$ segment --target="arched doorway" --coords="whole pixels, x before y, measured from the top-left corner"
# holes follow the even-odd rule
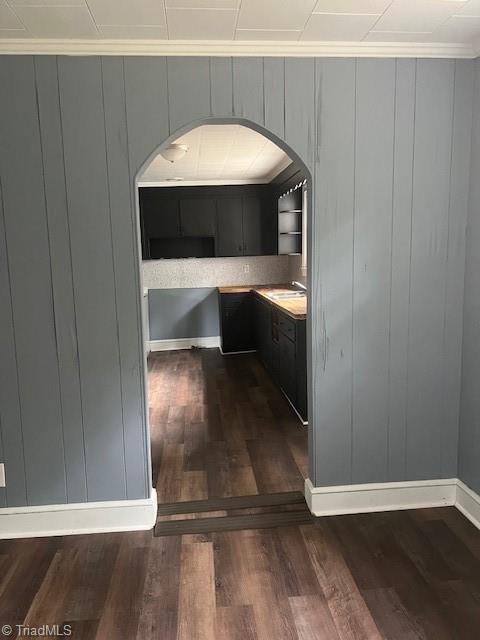
[[[304,207],[302,231],[288,231],[278,236],[281,241],[295,241],[294,234],[299,233],[298,237],[302,238],[302,245],[293,252],[302,258],[302,267],[305,278],[304,282],[308,297],[310,284],[304,262],[306,250],[306,233],[310,226],[311,214],[311,196],[312,178],[307,166],[299,156],[282,140],[261,126],[248,120],[240,118],[207,118],[189,124],[174,133],[156,148],[142,164],[135,177],[135,200],[137,220],[141,218],[141,210],[139,194],[145,172],[155,159],[166,149],[190,132],[205,126],[221,126],[235,125],[246,128],[257,133],[287,154],[294,166],[287,185],[281,196],[287,198],[296,188],[302,191],[302,200],[301,211]],[[307,374],[306,362],[304,363],[305,385],[308,397],[311,397],[311,376]],[[310,331],[308,330],[306,340],[306,355],[311,353]],[[142,244],[144,229],[137,224],[139,244]],[[157,472],[158,462],[154,451],[153,460],[154,472]],[[312,425],[310,420],[308,442],[312,442]],[[171,241],[163,243],[163,248],[172,245]],[[286,210],[281,213],[287,214],[299,212]],[[144,377],[147,378],[147,367],[145,366]],[[301,180],[297,181],[300,172]],[[199,251],[198,247],[193,251]],[[169,254],[164,257],[171,257]],[[286,220],[285,216],[282,220]]]

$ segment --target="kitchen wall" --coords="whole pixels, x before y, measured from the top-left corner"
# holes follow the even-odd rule
[[[140,281],[133,178],[158,145],[193,121],[234,116],[268,129],[302,158],[314,176],[309,248],[311,288],[309,334],[311,480],[320,485],[456,476],[459,408],[465,237],[474,62],[465,60],[215,58],[2,56],[0,60],[0,150],[1,202],[0,225],[0,418],[7,487],[0,490],[0,504],[16,505],[142,498],[151,486],[144,390]]]
[[[173,259],[144,261],[142,265],[143,277],[143,287],[150,289],[171,289],[199,287],[213,287],[234,285],[273,284],[288,282],[289,264],[288,256],[251,256],[247,257]]]
[[[459,477],[476,492],[480,492],[480,395],[479,391],[480,369],[480,205],[480,183],[478,179],[480,172],[480,67],[479,60],[475,60],[474,116],[472,138],[471,176],[475,178],[470,181],[469,208],[466,241],[465,295],[464,304],[463,347],[459,455]]]
[[[150,289],[149,294],[149,318],[150,340],[168,340],[186,338],[215,337],[220,335],[219,321],[218,294],[216,288],[201,287],[203,288],[161,289]]]

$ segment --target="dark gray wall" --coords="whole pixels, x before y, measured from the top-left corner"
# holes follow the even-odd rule
[[[475,61],[474,114],[472,141],[471,172],[469,208],[467,231],[465,281],[462,382],[459,457],[459,478],[476,491],[480,493],[480,312],[480,153],[480,60]]]
[[[163,290],[149,289],[149,314],[150,340],[158,340],[188,338],[219,336],[219,314],[217,289],[213,288],[191,288],[187,289],[169,289]]]
[[[158,145],[184,125],[212,116],[246,118],[278,135],[301,157],[314,174],[313,212],[309,242],[311,286],[309,332],[313,347],[310,360],[311,478],[316,485],[452,476],[456,474],[466,206],[463,190],[468,176],[473,61],[341,59],[18,57],[0,58],[0,166],[2,201],[0,240],[0,418],[8,487],[0,499],[9,505],[144,497],[150,485],[144,390],[137,241],[135,237],[134,176]]]

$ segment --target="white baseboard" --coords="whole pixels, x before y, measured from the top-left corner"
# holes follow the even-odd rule
[[[193,347],[208,348],[220,347],[220,336],[213,336],[211,337],[181,338],[180,339],[152,340],[149,343],[149,352],[161,351],[176,350],[189,349]]]
[[[146,499],[87,503],[5,508],[0,509],[0,539],[39,537],[99,533],[150,530],[155,525],[157,512],[157,498],[155,489],[151,489],[151,498]]]
[[[480,530],[480,496],[457,478],[383,483],[321,487],[314,487],[308,477],[305,482],[305,498],[311,512],[316,516],[323,516],[362,513],[448,506],[454,506]]]
[[[456,508],[480,530],[480,496],[471,489],[460,480],[457,480],[457,486],[456,505],[455,503]]]
[[[322,516],[374,512],[455,505],[457,483],[456,479],[379,483],[340,486],[314,487],[309,479],[305,480],[305,495],[307,503],[312,513],[316,516]]]

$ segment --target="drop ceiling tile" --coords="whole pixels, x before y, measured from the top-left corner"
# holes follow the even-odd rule
[[[28,38],[29,36],[28,32],[24,29],[0,29],[0,41],[3,39],[7,39]]]
[[[428,36],[428,40],[434,42],[471,43],[480,40],[480,17],[475,17],[453,16],[432,33]]]
[[[204,39],[211,40],[233,40],[237,12],[233,10],[223,9],[167,9],[167,17],[169,38],[181,40],[200,40]]]
[[[455,10],[455,14],[461,16],[467,16],[480,17],[480,0],[471,0],[456,11]]]
[[[125,25],[144,26],[165,26],[165,14],[163,2],[159,0],[88,0],[88,5],[98,25],[121,26]]]
[[[15,14],[6,3],[2,0],[0,0],[0,29],[23,29],[23,26],[21,22]]]
[[[382,14],[387,8],[391,4],[392,0],[318,0],[313,13],[338,13],[361,14]]]
[[[237,9],[240,3],[240,0],[165,0],[165,4],[167,8],[180,8],[213,9]]]
[[[18,6],[16,11],[25,26],[34,37],[45,38],[94,38],[99,36],[94,23],[88,10],[84,7],[30,7]]]
[[[85,7],[85,0],[7,0],[11,6],[81,6]]]
[[[327,14],[313,14],[307,24],[301,38],[304,41],[358,41],[363,39],[378,19],[378,16],[372,15]]]
[[[241,29],[289,30],[288,29],[298,30],[303,28],[314,7],[316,0],[283,0],[280,2],[276,0],[242,0],[239,15],[237,27]]]
[[[430,40],[431,32],[410,32],[388,31],[370,31],[364,39],[365,41],[384,42],[410,42],[423,43]]]
[[[395,0],[380,18],[375,26],[375,30],[386,31],[421,32],[432,31],[435,29],[450,16],[458,12],[466,3],[449,0]]]
[[[261,30],[237,29],[235,35],[235,40],[246,41],[250,41],[254,40],[263,41],[294,41],[298,40],[302,32],[301,30]]]
[[[166,27],[158,26],[114,26],[104,25],[98,27],[101,37],[109,39],[125,39],[127,40],[134,39],[163,40],[168,40]]]

